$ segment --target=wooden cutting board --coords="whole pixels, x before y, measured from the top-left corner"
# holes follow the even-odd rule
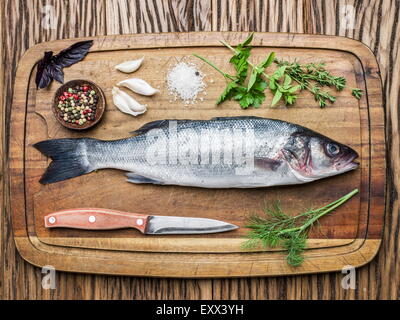
[[[103,89],[108,104],[103,121],[96,127],[86,132],[73,132],[62,127],[53,116],[51,106],[54,93],[61,84],[54,82],[46,89],[37,91],[34,82],[36,66],[44,51],[58,51],[82,39],[61,40],[39,44],[29,49],[19,63],[16,79],[12,113],[10,143],[11,197],[14,236],[18,250],[24,259],[37,266],[52,265],[58,270],[91,273],[168,277],[228,277],[278,275],[323,272],[340,270],[347,265],[360,266],[370,261],[376,254],[381,242],[385,201],[385,148],[381,82],[377,62],[371,51],[360,42],[341,37],[275,33],[255,33],[252,60],[256,63],[273,50],[281,58],[292,61],[297,58],[304,62],[323,60],[333,74],[346,76],[348,88],[361,87],[366,93],[360,101],[352,97],[350,89],[337,93],[337,101],[323,109],[319,108],[310,93],[302,93],[294,106],[288,108],[282,105],[270,109],[271,96],[259,109],[242,110],[236,102],[227,102],[217,107],[214,102],[225,86],[225,81],[216,71],[195,58],[192,52],[207,57],[224,70],[231,70],[228,60],[230,53],[218,40],[224,39],[234,45],[244,40],[247,33],[230,33],[204,32],[108,36],[93,38],[94,42],[90,52],[83,61],[64,70],[65,80],[84,79],[94,81]],[[103,170],[73,179],[44,186],[38,182],[50,161],[31,146],[41,140],[68,137],[92,137],[109,140],[128,137],[131,131],[150,121],[161,119],[209,119],[216,116],[238,116],[242,115],[268,117],[289,121],[308,127],[354,148],[360,155],[360,168],[349,173],[303,185],[253,189],[228,189],[218,190],[172,186],[134,185],[126,182],[123,172],[116,170]],[[135,230],[95,231],[44,228],[43,217],[53,211],[80,207],[99,207],[139,213],[213,218],[236,224],[242,228],[231,232],[207,235],[157,236],[144,236]],[[323,218],[320,227],[311,230],[305,262],[299,267],[287,266],[284,252],[279,248],[267,250],[243,251],[240,246],[247,231],[244,227],[248,214],[261,213],[266,202],[278,199],[290,214],[314,206],[321,206],[337,199],[356,188],[360,189],[360,193],[330,215]],[[168,70],[180,61],[195,62],[205,75],[206,94],[201,94],[197,103],[186,105],[169,94],[165,80]],[[148,105],[148,111],[137,118],[119,112],[112,103],[111,89],[114,84],[129,77],[141,77],[161,91],[154,97],[135,96],[137,100]],[[145,60],[141,68],[131,76],[114,70],[116,64],[144,56]]]

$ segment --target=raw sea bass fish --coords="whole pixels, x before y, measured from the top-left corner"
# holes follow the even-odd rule
[[[111,168],[128,171],[128,181],[134,183],[151,183],[161,185],[177,185],[210,188],[251,188],[284,185],[299,184],[343,173],[358,167],[358,163],[353,161],[359,156],[354,150],[307,128],[284,121],[255,117],[231,117],[227,118],[214,118],[210,120],[161,120],[148,123],[134,132],[134,136],[122,140],[104,141],[90,138],[60,139],[43,141],[33,145],[39,150],[53,160],[39,182],[45,184],[65,180],[100,169]]]

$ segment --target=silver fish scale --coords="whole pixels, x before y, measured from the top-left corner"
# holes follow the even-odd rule
[[[259,118],[244,118],[233,120],[179,120],[175,122],[164,122],[162,127],[152,129],[137,136],[122,140],[110,141],[91,140],[86,146],[87,158],[93,169],[114,168],[129,171],[135,173],[135,179],[130,182],[141,183],[140,177],[144,177],[143,182],[150,178],[153,183],[196,186],[212,188],[231,187],[252,187],[299,183],[298,179],[292,174],[286,162],[279,159],[279,152],[288,140],[291,134],[301,127],[283,121]],[[267,164],[260,163],[254,159],[278,161],[278,168],[272,169]]]

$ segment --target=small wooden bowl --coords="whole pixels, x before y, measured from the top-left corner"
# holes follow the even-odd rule
[[[92,82],[87,80],[78,79],[76,80],[72,80],[64,84],[58,88],[53,99],[53,105],[52,107],[54,116],[60,124],[69,129],[76,130],[85,130],[90,128],[96,125],[101,119],[104,113],[106,104],[105,101],[105,97],[103,92],[99,86]],[[68,88],[78,86],[82,86],[86,84],[90,86],[96,91],[98,97],[98,101],[96,107],[95,119],[92,121],[87,121],[85,124],[81,125],[74,123],[66,123],[63,119],[59,114],[60,112],[58,108],[57,109],[59,98],[63,93],[63,92],[68,90]]]

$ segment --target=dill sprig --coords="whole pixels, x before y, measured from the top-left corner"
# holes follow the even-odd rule
[[[308,237],[309,228],[313,226],[320,218],[331,212],[358,193],[358,189],[356,189],[337,200],[320,208],[310,210],[295,216],[291,216],[285,213],[282,209],[279,202],[265,208],[264,215],[251,215],[246,227],[250,229],[247,235],[248,240],[242,244],[242,249],[253,249],[260,246],[267,247],[271,247],[282,246],[287,253],[287,261],[289,265],[298,266],[304,261],[303,253],[306,247],[306,241]]]
[[[353,88],[352,90],[352,94],[356,99],[360,100],[362,95],[363,95],[363,90],[358,88]]]

